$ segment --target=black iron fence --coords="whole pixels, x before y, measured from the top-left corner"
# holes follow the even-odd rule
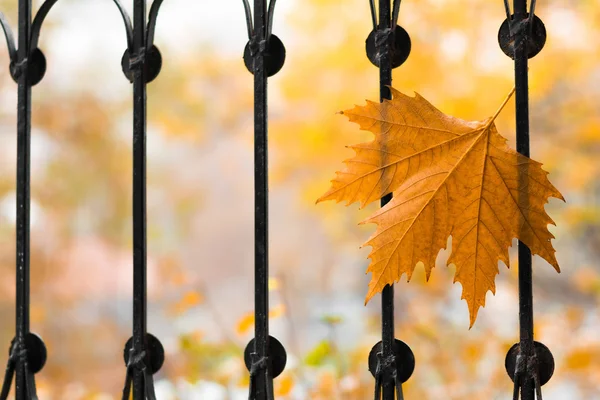
[[[162,62],[161,54],[153,42],[155,26],[162,0],[154,0],[148,12],[145,0],[134,0],[133,23],[119,0],[113,0],[121,13],[126,31],[127,46],[122,59],[122,70],[133,86],[133,334],[125,345],[124,358],[126,366],[123,399],[156,399],[152,375],[161,369],[164,359],[164,351],[159,339],[147,332],[146,258],[146,85],[158,76]],[[46,347],[40,337],[31,332],[29,320],[30,240],[30,149],[32,88],[44,78],[46,62],[43,52],[38,48],[38,40],[45,17],[57,0],[46,0],[32,20],[32,0],[18,0],[18,44],[1,12],[0,23],[5,33],[10,60],[10,74],[18,86],[17,163],[16,273],[16,332],[12,342],[0,400],[7,400],[14,376],[16,400],[36,399],[35,374],[41,371],[47,359]],[[285,47],[279,38],[272,33],[275,0],[254,0],[253,12],[248,0],[243,0],[249,40],[244,50],[244,63],[254,77],[255,246],[255,336],[246,347],[244,359],[250,375],[249,399],[266,400],[273,399],[273,380],[285,369],[286,353],[282,344],[269,334],[268,261],[268,119],[267,80],[282,68],[285,60]],[[543,344],[534,341],[533,328],[531,253],[525,245],[519,242],[519,293],[520,341],[511,348],[506,357],[506,370],[514,385],[513,399],[542,400],[541,387],[552,377],[554,362],[551,353]],[[506,19],[500,28],[498,39],[501,48],[515,63],[517,150],[529,157],[528,66],[528,60],[541,50],[545,42],[545,29],[541,20],[535,16],[535,0],[527,7],[527,0],[514,0],[512,12],[508,0],[504,0]],[[409,346],[394,337],[394,286],[387,286],[382,292],[382,340],[373,347],[366,362],[375,379],[374,399],[403,399],[402,384],[410,378],[415,368],[415,358]],[[373,30],[366,40],[367,57],[380,71],[380,101],[391,98],[392,69],[401,66],[409,55],[412,46],[408,33],[398,25],[400,0],[369,0]],[[391,200],[390,195],[382,200],[382,206]]]

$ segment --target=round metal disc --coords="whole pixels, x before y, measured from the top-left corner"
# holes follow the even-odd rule
[[[164,362],[165,358],[165,354],[164,349],[161,343],[158,338],[148,332],[146,335],[146,347],[147,351],[145,360],[151,371],[153,375],[160,370]],[[133,345],[133,337],[130,337],[126,343],[124,348],[123,355],[126,366],[129,360],[130,351]]]
[[[415,358],[413,352],[407,344],[395,338],[394,349],[394,354],[396,358],[397,377],[401,383],[406,382],[411,376],[415,368]],[[376,373],[379,360],[377,354],[382,352],[382,343],[380,340],[370,351],[368,359],[369,370],[374,377]]]
[[[46,70],[46,59],[44,55],[40,49],[36,48],[29,57],[28,73],[28,77],[29,83],[33,86],[39,83],[43,78],[45,74]],[[9,69],[11,76],[14,81],[18,83],[18,78],[20,78],[16,76],[16,69],[15,65],[11,61]]]
[[[269,335],[269,340],[268,357],[270,362],[269,369],[269,373],[274,379],[281,374],[285,368],[287,360],[287,356],[284,346],[275,338]],[[252,364],[252,354],[254,351],[254,343],[255,339],[252,339],[245,348],[244,353],[244,362],[249,372]]]
[[[162,57],[160,51],[154,44],[146,53],[145,57],[146,57],[144,65],[145,71],[146,83],[152,82],[159,74],[161,70],[162,66]],[[130,55],[129,50],[125,50],[121,60],[122,70],[125,75],[130,82],[133,82],[133,74],[131,70],[129,65],[130,59]]]
[[[271,34],[267,47],[265,57],[265,66],[268,78],[279,72],[285,63],[286,55],[286,50],[281,40],[275,35]],[[245,47],[243,57],[245,66],[252,74],[254,73],[253,62],[254,59],[251,53],[250,46],[250,42],[248,42]]]
[[[532,58],[538,54],[543,48],[545,44],[547,36],[545,27],[541,19],[534,15],[533,22],[532,36],[528,40],[528,58]],[[514,40],[511,38],[509,25],[507,20],[505,19],[500,28],[498,34],[498,40],[500,47],[505,54],[512,59],[514,59]]]
[[[29,370],[35,374],[36,373],[42,370],[47,360],[47,349],[41,337],[34,333],[30,332],[25,336],[25,347],[27,351],[27,362]],[[12,351],[12,347],[16,341],[14,338],[9,349],[9,356]]]
[[[542,343],[534,341],[535,352],[538,362],[540,385],[542,386],[548,382],[552,376],[554,371],[555,365],[554,359],[549,349]],[[517,356],[518,356],[520,348],[520,343],[516,343],[508,351],[505,361],[505,369],[510,378],[514,381],[514,376],[516,365]]]
[[[407,59],[411,50],[411,40],[409,35],[405,29],[400,26],[396,26],[394,33],[394,45],[392,61],[392,68],[396,68],[403,64]],[[366,50],[367,56],[371,63],[377,67],[379,67],[379,60],[375,43],[376,32],[372,30],[366,41]]]

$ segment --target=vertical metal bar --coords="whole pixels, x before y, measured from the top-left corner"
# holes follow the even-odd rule
[[[17,169],[16,184],[17,188],[16,235],[16,333],[17,343],[23,343],[26,335],[29,331],[30,273],[30,157],[31,135],[31,87],[28,77],[27,59],[29,55],[30,39],[29,35],[32,15],[31,11],[32,5],[30,0],[19,0],[18,9],[19,26],[18,41],[18,63],[24,67],[18,81],[17,152]],[[16,400],[26,400],[27,394],[25,365],[19,362],[16,371]]]
[[[392,82],[391,50],[388,45],[385,50],[380,55],[380,60],[379,58],[380,66],[379,70],[380,72],[380,98],[382,102],[385,99],[391,99],[391,93],[388,86],[390,86]],[[391,13],[390,0],[379,0],[379,28],[383,30],[391,28]],[[389,199],[387,201],[383,200],[387,203]]]
[[[133,106],[134,110],[133,119],[133,292],[133,353],[138,354],[145,350],[145,344],[147,325],[146,316],[147,312],[146,295],[146,257],[147,251],[146,228],[146,84],[145,69],[143,65],[134,70],[133,93]],[[134,0],[133,23],[133,57],[141,57],[145,56],[146,39],[145,35],[146,23],[146,0]],[[145,395],[143,371],[138,368],[133,368],[133,400],[145,400]]]
[[[394,289],[393,285],[387,285],[382,292],[382,358],[385,359],[394,356],[394,344],[395,340],[394,323]],[[380,53],[379,63],[380,81],[380,101],[387,99],[391,99],[391,93],[389,87],[392,83],[391,49],[390,49],[388,40],[385,50]],[[391,15],[390,0],[379,0],[379,30],[391,29]],[[395,396],[395,383],[384,378],[383,385],[383,400],[394,400]],[[381,203],[381,207],[385,206],[392,198],[392,193],[382,198]]]
[[[529,157],[530,153],[529,138],[528,83],[528,64],[527,29],[521,29],[515,39],[515,84],[517,152]],[[520,346],[522,354],[527,357],[534,354],[533,329],[533,305],[532,282],[532,257],[531,252],[527,246],[519,241],[518,246],[518,255],[519,269],[518,273],[519,285],[519,312],[520,334]],[[533,379],[521,379],[521,400],[534,400],[535,387]],[[514,0],[514,21],[522,21],[526,19],[527,9],[527,0]]]
[[[267,122],[267,77],[264,52],[260,52],[254,58],[254,163],[255,171],[254,175],[255,211],[255,351],[259,359],[268,356],[268,343],[269,339],[268,312],[269,301],[268,294],[268,157]],[[267,23],[267,5],[266,0],[254,0],[254,33],[256,42],[259,43],[266,39]],[[268,368],[264,368],[254,377],[256,385],[256,400],[273,399],[273,393],[272,380],[269,376]]]

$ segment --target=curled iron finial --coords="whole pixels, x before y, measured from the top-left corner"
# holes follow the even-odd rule
[[[255,35],[252,19],[252,13],[249,1],[247,0],[242,0],[244,8],[245,14],[246,23],[248,35],[250,41]],[[265,39],[268,40],[272,34],[272,30],[274,17],[274,12],[275,8],[276,0],[270,0],[268,8],[267,17],[267,22],[266,26]]]
[[[510,9],[509,1],[508,0],[504,0],[504,6],[507,19],[509,22],[512,18],[511,17],[512,13]]]
[[[513,21],[512,13],[510,9],[509,0],[504,0],[504,6],[507,20],[509,23],[510,30],[513,35],[520,29],[517,25],[523,25],[523,21]],[[535,12],[536,0],[532,0],[530,8],[526,22],[528,29],[529,36],[533,31]]]
[[[245,14],[248,36],[249,40],[251,40],[254,32],[252,18],[252,13],[249,2],[248,0],[242,0],[243,2]]]
[[[529,13],[528,22],[529,35],[530,37],[533,31],[534,20],[535,14],[535,10],[536,0],[532,0],[530,9]]]
[[[155,30],[158,13],[161,6],[164,0],[154,0],[151,6],[147,28],[146,44],[147,50],[150,50],[153,46]]]
[[[255,58],[262,55],[265,59],[265,66],[268,78],[274,75],[281,69],[285,62],[285,48],[282,42],[276,35],[272,34],[273,23],[276,0],[270,0],[267,10],[262,10],[263,14],[259,16],[264,23],[265,28],[264,32],[256,32],[253,23],[251,7],[248,0],[242,0],[244,6],[247,30],[249,40],[245,47],[243,59],[246,67],[248,71],[254,74],[254,62]]]
[[[266,37],[267,41],[270,38],[272,31],[274,16],[274,12],[276,1],[277,0],[271,0],[269,3],[267,21],[267,26]]]
[[[374,31],[377,30],[377,26],[378,26],[376,10],[375,5],[375,0],[370,0],[369,2],[371,15],[373,28]]]
[[[17,52],[13,33],[8,23],[4,14],[0,11],[0,24],[2,27],[6,40],[9,56],[9,57],[12,62],[15,62],[17,57]]]
[[[134,72],[145,69],[146,83],[153,81],[158,75],[162,66],[162,57],[158,49],[154,44],[155,29],[159,10],[164,0],[154,0],[149,11],[148,21],[145,30],[145,39],[146,45],[144,49],[134,49],[133,26],[129,15],[120,0],[113,0],[120,12],[125,26],[127,39],[127,48],[124,53],[122,59],[122,70],[129,81],[133,83]]]
[[[127,41],[127,49],[132,51],[133,47],[133,28],[131,20],[126,10],[120,0],[113,0],[115,4],[119,10],[123,20],[125,26]]]
[[[393,0],[393,10],[391,22],[391,29],[394,31],[398,23],[401,0]],[[376,9],[375,4],[375,0],[369,0],[371,16],[374,32],[378,27],[378,21]]]
[[[391,25],[392,30],[396,30],[395,29],[398,23],[401,0],[394,0],[393,5],[393,11]]]
[[[29,32],[29,46],[23,59],[19,59],[13,35],[3,14],[0,13],[0,21],[6,37],[10,59],[10,73],[14,81],[18,82],[23,76],[32,87],[40,82],[45,74],[46,68],[46,60],[44,54],[38,47],[39,38],[42,25],[51,8],[59,0],[46,0],[41,6],[32,22]]]
[[[38,48],[38,44],[41,28],[42,25],[46,17],[53,6],[58,0],[46,0],[41,6],[36,15],[33,21],[31,26],[30,39],[30,52],[32,52]]]

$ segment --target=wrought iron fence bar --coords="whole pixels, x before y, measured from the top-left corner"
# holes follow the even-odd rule
[[[19,0],[18,9],[18,40],[17,63],[22,69],[18,81],[17,149],[17,156],[16,199],[17,205],[16,228],[16,339],[18,347],[24,346],[25,336],[29,333],[30,283],[30,190],[31,122],[31,100],[32,90],[29,82],[27,61],[29,56],[30,44],[30,33],[32,17],[32,0]],[[23,363],[19,362],[16,369],[15,392],[17,400],[27,400],[27,372]]]
[[[133,354],[140,354],[146,350],[147,314],[147,261],[146,212],[146,103],[146,72],[143,64],[137,68],[133,76],[133,235]],[[137,58],[139,62],[145,63],[146,49],[146,0],[134,0],[133,19],[133,51],[132,58]],[[145,400],[144,374],[140,368],[133,368],[133,400]]]
[[[394,350],[395,335],[394,328],[394,285],[387,285],[383,290],[381,294],[381,341],[382,359],[387,359],[395,357]],[[383,49],[379,54],[379,92],[380,102],[386,99],[391,100],[392,94],[389,87],[392,85],[392,58],[390,40],[386,40]],[[390,0],[379,0],[379,28],[380,32],[392,28],[391,23],[392,16],[390,6]],[[384,379],[382,383],[383,393],[383,400],[394,400],[396,391],[394,380]],[[381,208],[392,200],[392,193],[381,199]]]
[[[543,344],[534,340],[532,270],[532,252],[519,240],[518,248],[519,269],[518,273],[519,291],[519,341],[510,348],[505,359],[505,367],[509,376],[513,381],[513,399],[531,400],[535,398],[542,400],[541,388],[553,375],[555,363],[551,351]],[[528,16],[526,0],[514,0],[513,5],[514,14],[512,16],[508,2],[504,0],[504,6],[507,17],[501,26],[498,35],[499,46],[505,54],[515,61],[515,87],[517,150],[521,155],[530,156],[529,136],[528,59],[538,54],[544,46],[546,39],[546,31],[543,23],[534,13],[536,0],[532,0]],[[528,176],[527,165],[523,165],[519,172],[519,187],[528,187]],[[528,197],[519,198],[519,206],[528,209]]]
[[[530,153],[529,134],[528,64],[528,29],[521,29],[517,34],[515,42],[515,87],[517,152],[529,157]],[[519,313],[520,335],[520,346],[521,354],[527,357],[534,355],[533,330],[533,303],[532,280],[532,257],[530,249],[519,240],[518,247],[518,256],[519,268],[518,272],[519,292]],[[521,400],[534,400],[535,394],[535,387],[533,379],[524,376],[520,383],[521,395]],[[524,21],[527,17],[527,0],[514,0],[513,6],[514,14],[514,21]]]
[[[161,369],[164,361],[164,348],[158,339],[147,332],[147,278],[146,169],[146,128],[147,106],[146,85],[157,77],[161,70],[162,58],[158,48],[153,44],[156,21],[162,0],[155,0],[152,4],[147,22],[145,0],[134,0],[133,25],[120,0],[113,0],[120,12],[125,25],[127,40],[127,47],[122,59],[122,68],[125,75],[133,85],[133,197],[132,205],[133,225],[133,319],[132,336],[125,344],[124,357],[127,368],[122,400],[130,399],[132,384],[133,386],[133,400],[156,400],[152,375]]]
[[[387,285],[382,292],[381,315],[382,313],[382,359],[386,359],[394,357],[395,330],[394,309],[394,285]],[[384,102],[384,99],[391,99],[391,92],[389,88],[392,83],[392,66],[390,40],[385,40],[385,46],[379,55],[380,97],[380,101]],[[390,0],[379,0],[379,15],[378,22],[380,31],[392,28],[391,23],[391,16]],[[395,396],[395,382],[392,380],[384,379],[382,383],[382,396],[383,400],[394,400]],[[382,207],[391,201],[392,193],[383,197],[380,203]]]
[[[257,361],[268,357],[269,335],[269,327],[268,310],[269,306],[268,283],[268,184],[268,153],[267,120],[268,111],[267,98],[267,75],[264,51],[259,51],[254,58],[253,62],[254,84],[254,169],[255,220],[255,330],[254,351]],[[266,39],[268,23],[268,12],[266,0],[254,0],[254,25],[253,40],[256,46],[266,46]],[[254,377],[255,389],[255,398],[260,400],[273,398],[272,378],[269,374],[268,368],[260,368]]]
[[[382,316],[382,340],[374,345],[369,355],[369,369],[375,379],[375,390],[374,399],[383,400],[403,399],[402,388],[402,383],[409,379],[414,369],[415,364],[414,355],[408,345],[395,338],[394,325],[394,285],[386,285],[382,292],[381,312]],[[392,70],[404,63],[410,53],[411,43],[408,33],[401,27],[397,25],[397,21],[400,5],[400,0],[393,0],[393,9],[391,0],[379,0],[378,16],[374,0],[369,0],[373,30],[366,39],[366,50],[367,56],[371,63],[379,68],[380,94],[380,101],[391,100]],[[392,193],[383,197],[380,204],[383,208],[392,198]]]
[[[271,32],[275,4],[275,0],[271,0],[268,9],[266,0],[254,0],[254,24],[252,24],[252,16],[248,1],[243,0],[249,40],[244,50],[244,64],[254,76],[254,198],[255,212],[254,216],[255,246],[254,274],[255,304],[255,336],[247,345],[244,352],[244,361],[250,373],[249,400],[270,400],[274,399],[273,388],[273,380],[284,370],[287,358],[283,345],[276,339],[269,335],[269,318],[268,313],[269,305],[268,282],[269,265],[268,242],[268,127],[267,78],[277,73],[285,63],[285,48],[280,39]]]

